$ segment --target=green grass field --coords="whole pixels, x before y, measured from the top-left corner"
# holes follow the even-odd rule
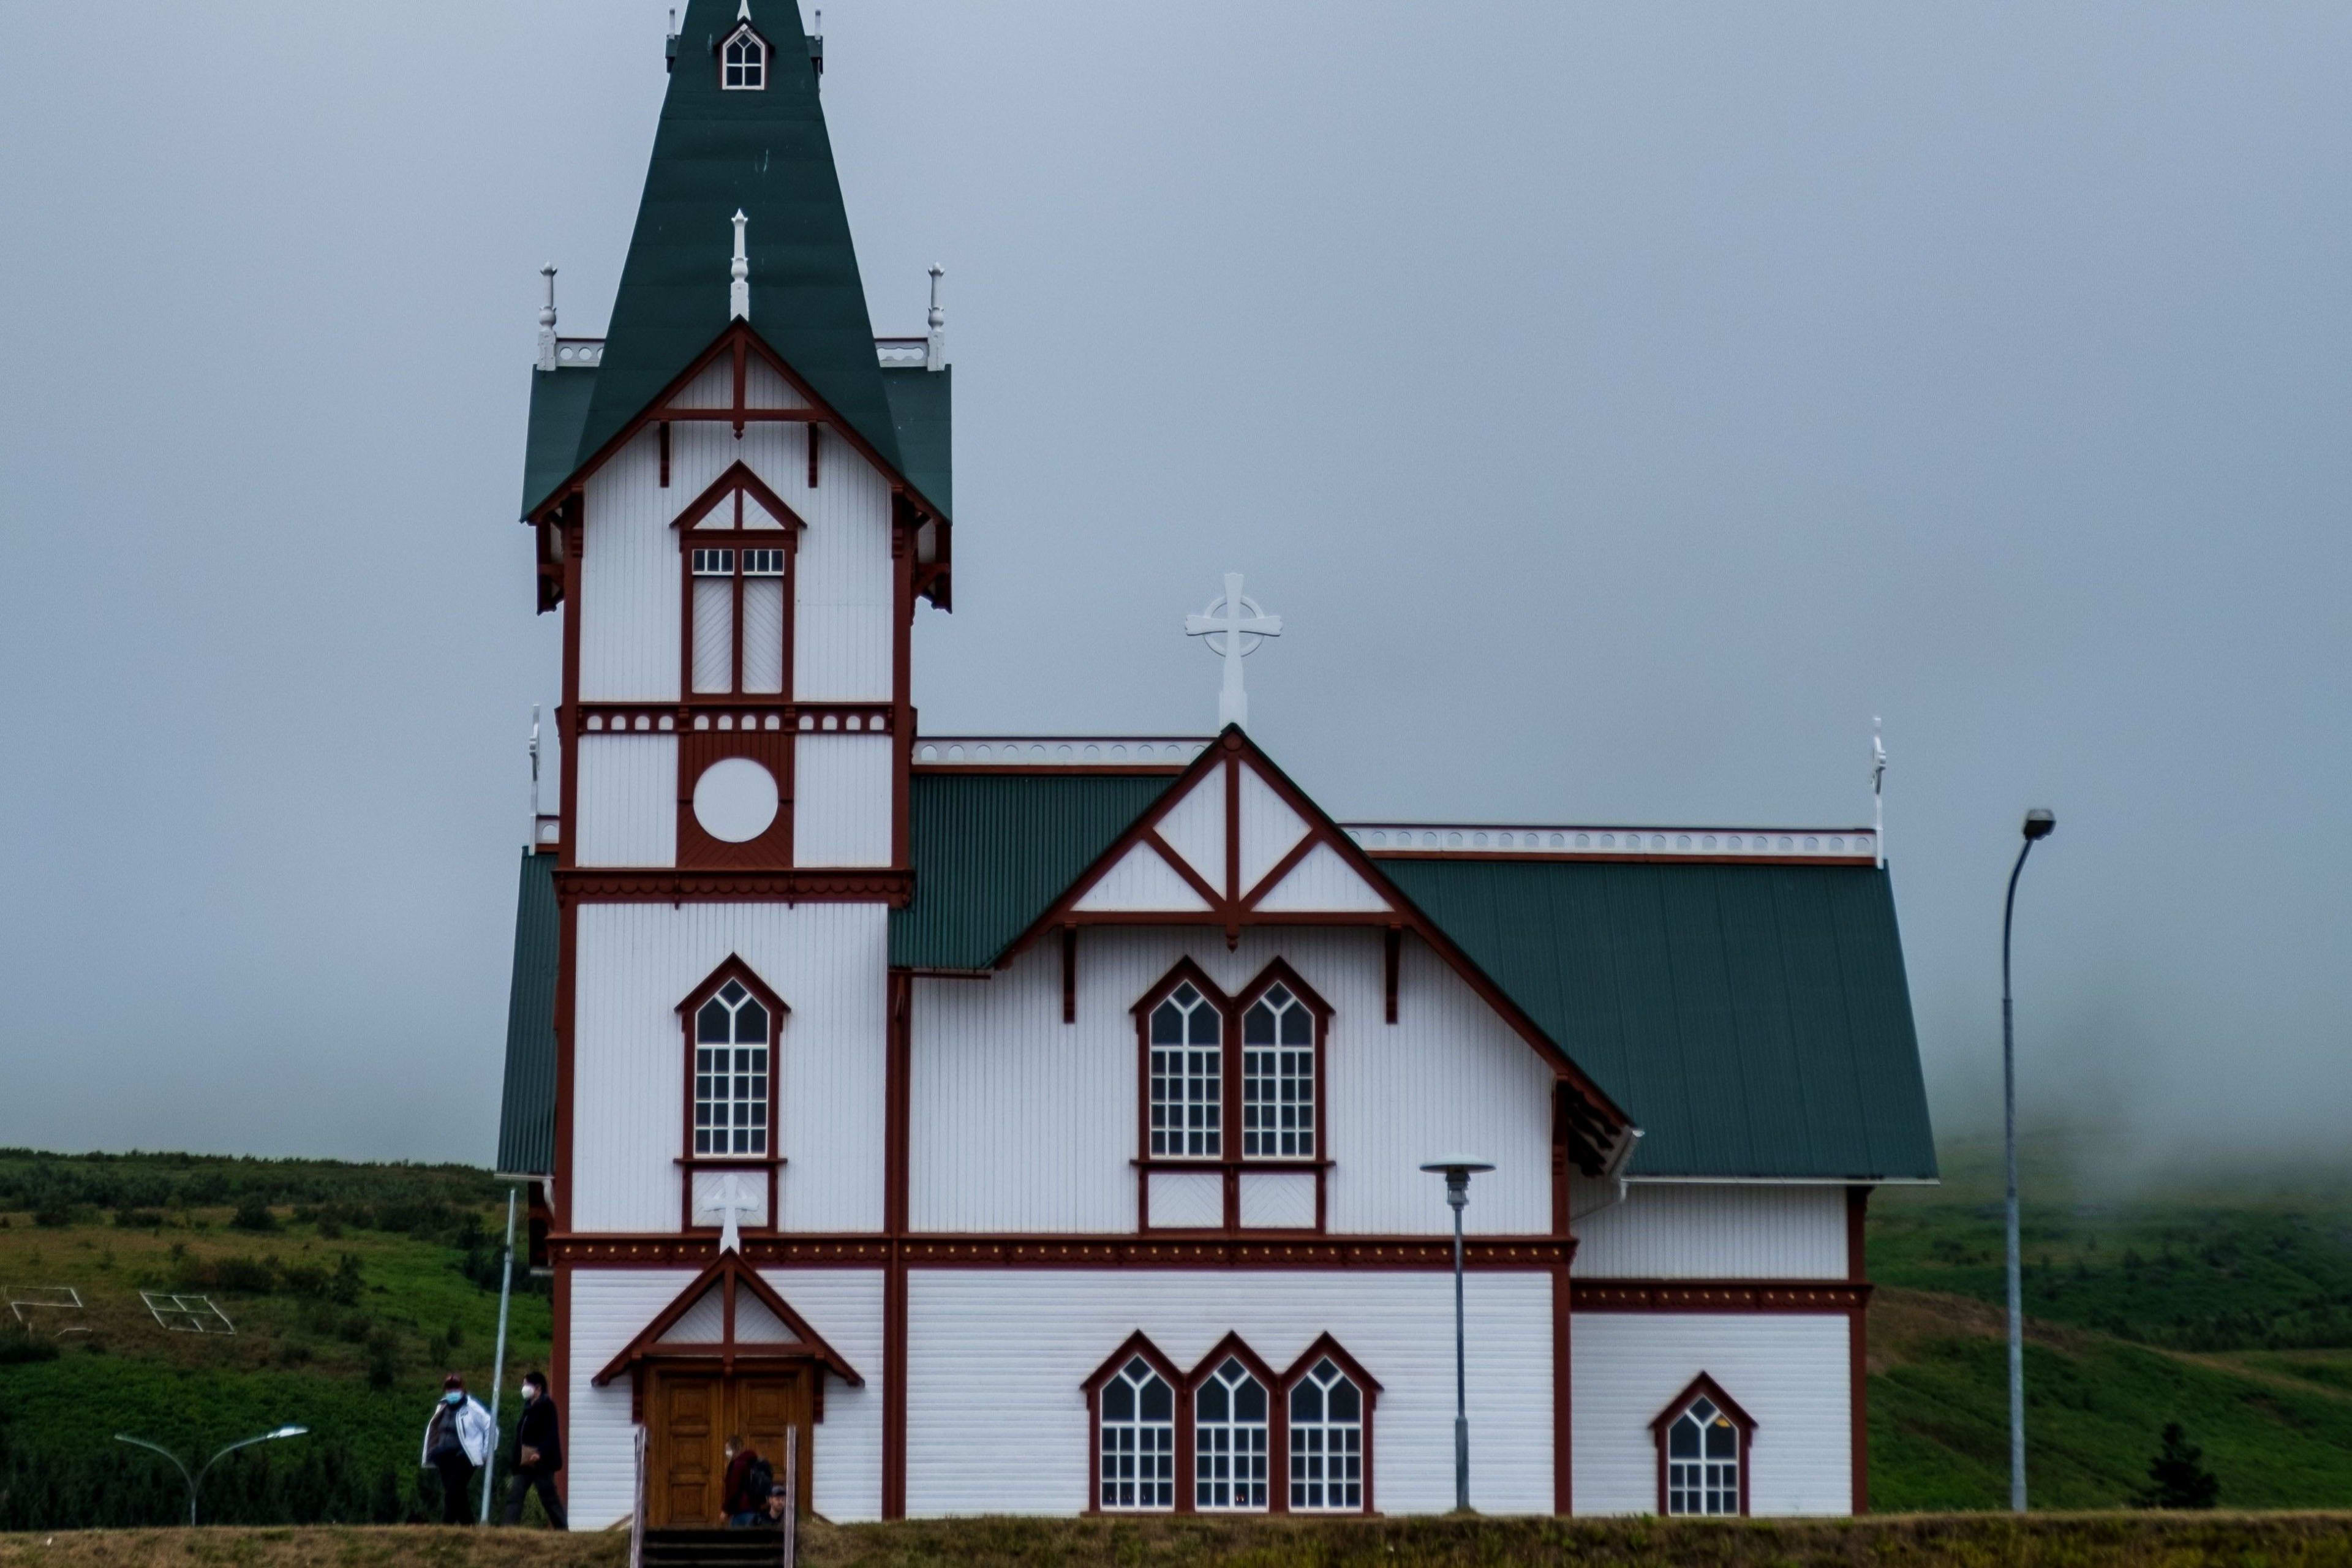
[[[35,1308],[32,1336],[0,1321],[0,1529],[165,1522],[182,1504],[168,1466],[110,1442],[126,1430],[189,1453],[291,1421],[316,1435],[233,1458],[206,1488],[208,1516],[228,1521],[415,1519],[431,1506],[415,1458],[420,1432],[444,1370],[487,1388],[497,1314],[495,1237],[504,1192],[480,1171],[133,1156],[88,1163],[0,1151],[0,1288],[73,1287],[89,1305],[77,1321]],[[2352,1184],[2329,1178],[2209,1180],[2184,1193],[2085,1194],[2056,1173],[2032,1172],[2026,1217],[2030,1471],[2037,1507],[2095,1510],[2131,1506],[2167,1421],[2181,1422],[2220,1480],[2225,1508],[2352,1509]],[[1960,1149],[1945,1187],[1882,1192],[1871,1209],[1871,1268],[1882,1288],[1872,1319],[1870,1446],[1874,1508],[1896,1511],[2000,1509],[2007,1500],[2000,1208],[1982,1152]],[[140,1304],[140,1289],[198,1289],[222,1305],[235,1334],[168,1331]],[[509,1357],[509,1377],[545,1357],[551,1318],[541,1289],[518,1288]]]

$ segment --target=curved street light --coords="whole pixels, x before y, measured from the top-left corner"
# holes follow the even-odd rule
[[[2015,896],[2020,874],[2033,845],[2054,831],[2055,815],[2046,808],[2029,809],[2021,825],[2022,843],[2009,879],[2004,907],[2002,946],[2002,1005],[2005,1170],[2006,1289],[2011,1455],[2011,1507],[2018,1514],[2027,1510],[2026,1456],[2024,1425],[2021,1251],[2014,1082],[2013,1014],[2011,978],[2011,954]]]
[[[203,1481],[214,1466],[229,1453],[261,1443],[307,1435],[310,1429],[302,1426],[286,1425],[268,1432],[231,1444],[213,1455],[203,1467],[192,1473],[184,1461],[169,1450],[150,1441],[125,1434],[115,1434],[115,1440],[152,1451],[167,1458],[180,1470],[188,1487],[188,1524],[193,1528],[197,1522],[198,1496]]]
[[[1468,1512],[1468,1449],[1464,1320],[1464,1211],[1467,1203],[1469,1178],[1475,1173],[1493,1171],[1493,1164],[1455,1154],[1419,1167],[1425,1173],[1444,1174],[1446,1181],[1446,1200],[1453,1212],[1456,1383],[1456,1415],[1454,1426],[1455,1510]]]

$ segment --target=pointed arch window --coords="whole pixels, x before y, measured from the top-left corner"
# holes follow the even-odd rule
[[[1265,988],[1243,1011],[1241,1061],[1243,1158],[1247,1159],[1314,1159],[1317,1155],[1318,1092],[1317,1047],[1320,1022],[1312,1008],[1279,979]]]
[[[687,1123],[684,1156],[690,1163],[772,1164],[776,1157],[775,1123],[778,1095],[777,1050],[786,1006],[740,958],[731,957],[678,1005],[687,1038]]]
[[[746,23],[728,37],[721,48],[721,86],[724,90],[763,90],[766,86],[769,51],[767,42]]]
[[[1267,1383],[1235,1353],[1212,1356],[1213,1365],[1196,1377],[1192,1392],[1193,1507],[1201,1510],[1265,1510],[1269,1504],[1269,1458],[1271,1450],[1271,1397]]]
[[[690,699],[739,700],[745,697],[782,697],[789,689],[793,567],[801,521],[745,464],[737,463],[681,513],[674,526],[684,555],[681,656],[685,689]]]
[[[1095,1457],[1092,1507],[1104,1511],[1173,1511],[1177,1506],[1178,1376],[1170,1362],[1139,1332],[1131,1336],[1087,1382]]]
[[[1288,1503],[1293,1511],[1362,1511],[1366,1507],[1368,1400],[1366,1388],[1330,1354],[1310,1354],[1313,1360],[1293,1377],[1287,1395]]]
[[[1191,980],[1184,980],[1156,1004],[1150,1011],[1150,1152],[1153,1158],[1218,1159],[1223,1154],[1223,1009]]]
[[[1711,1377],[1702,1373],[1651,1423],[1658,1451],[1659,1512],[1670,1515],[1715,1516],[1745,1515],[1748,1510],[1748,1472],[1754,1421]]]

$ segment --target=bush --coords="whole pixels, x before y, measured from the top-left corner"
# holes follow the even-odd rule
[[[379,1330],[368,1338],[365,1349],[365,1374],[370,1389],[379,1392],[389,1390],[396,1383],[401,1369],[397,1339],[388,1331]]]
[[[22,1364],[56,1359],[59,1353],[58,1346],[53,1339],[38,1336],[12,1322],[0,1329],[0,1365]]]
[[[280,1224],[275,1214],[259,1196],[248,1196],[238,1205],[230,1222],[232,1228],[253,1233],[275,1232],[280,1228]]]

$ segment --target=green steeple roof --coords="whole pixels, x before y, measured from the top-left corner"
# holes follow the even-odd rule
[[[904,468],[818,93],[816,75],[794,0],[752,0],[751,24],[770,47],[762,90],[724,90],[720,84],[720,47],[738,26],[739,0],[688,0],[635,226],[572,470],[592,458],[727,328],[733,213],[746,214],[751,328],[893,468]],[[536,506],[567,474],[548,480],[526,503]]]

